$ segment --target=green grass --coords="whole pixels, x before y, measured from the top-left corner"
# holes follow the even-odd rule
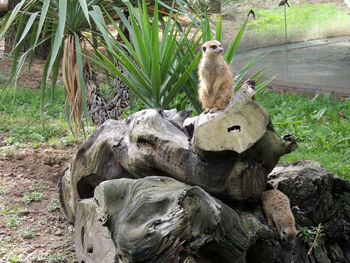
[[[289,133],[294,134],[297,138],[298,148],[293,152],[283,157],[282,161],[311,160],[319,161],[325,168],[346,179],[350,179],[350,120],[341,117],[337,114],[340,113],[350,118],[350,97],[343,101],[331,98],[330,94],[321,95],[311,98],[304,95],[281,94],[267,90],[257,95],[257,101],[261,103],[268,111],[277,133],[282,136]]]
[[[39,192],[33,191],[35,192],[27,193],[29,192],[25,192],[22,199],[21,200],[23,203],[28,204],[32,202],[35,202],[42,201],[44,197],[44,194]]]
[[[66,136],[69,132],[68,126],[64,118],[63,110],[65,101],[63,87],[58,87],[55,98],[52,104],[45,105],[44,120],[45,127],[43,129],[41,125],[40,104],[40,90],[36,90],[25,88],[10,89],[9,92],[0,105],[0,132],[9,132],[9,137],[4,140],[6,144],[10,145],[16,142],[23,142],[27,141],[36,142],[42,142],[48,140],[53,137],[59,137]],[[48,97],[45,101],[49,101]]]
[[[350,16],[344,11],[339,8],[336,4],[326,3],[322,4],[313,4],[291,5],[291,7],[287,8],[287,22],[289,34],[294,30],[302,30],[311,29],[313,25],[317,25],[321,28],[328,25],[336,26],[346,24],[350,25]],[[279,33],[284,32],[284,8],[280,6],[276,6],[269,9],[255,9],[257,19],[249,23],[247,29],[262,33],[266,31],[270,33]]]
[[[64,113],[65,97],[65,93],[63,85],[56,87],[54,100],[50,104],[50,96],[49,92],[46,94],[44,112],[43,116],[44,120],[44,128],[41,124],[40,103],[41,91],[32,89],[24,88],[10,89],[6,96],[0,104],[0,134],[6,134],[4,139],[5,145],[15,145],[24,142],[32,142],[34,148],[39,147],[41,142],[48,142],[55,145],[61,143],[68,145],[76,141],[76,140],[71,133]]]

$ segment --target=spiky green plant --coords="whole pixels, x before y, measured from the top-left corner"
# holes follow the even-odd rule
[[[198,78],[196,68],[201,56],[201,51],[199,47],[201,41],[205,42],[214,38],[214,34],[207,14],[196,30],[194,21],[185,31],[179,27],[176,21],[178,17],[173,15],[172,10],[164,26],[160,31],[158,17],[158,1],[155,1],[154,17],[153,22],[149,19],[145,1],[134,8],[129,2],[128,7],[132,21],[128,21],[119,8],[114,8],[127,28],[131,39],[127,39],[110,16],[108,22],[112,23],[122,38],[123,44],[116,40],[108,31],[100,10],[91,11],[90,15],[98,26],[100,31],[104,32],[106,48],[112,57],[104,56],[101,52],[92,60],[112,74],[119,76],[139,98],[146,107],[154,107],[171,108],[179,105],[182,109],[188,105],[182,101],[188,100],[197,112],[201,112],[201,106],[198,100],[197,93]],[[248,15],[237,36],[228,48],[224,56],[229,65],[232,61],[249,19]],[[235,77],[234,88],[238,89],[242,79],[248,70],[262,59],[255,56]],[[220,16],[218,20],[215,32],[215,38],[221,41],[221,33],[222,21]],[[120,62],[129,74],[127,79],[115,65],[114,60]],[[266,68],[263,68],[252,77],[260,81]],[[266,85],[268,81],[258,84],[258,90]],[[162,38],[159,38],[159,30]]]
[[[115,8],[117,13],[127,28],[130,36],[130,42],[110,16],[108,21],[113,24],[123,40],[123,43],[118,42],[110,33],[105,41],[107,50],[112,57],[121,63],[128,73],[128,79],[123,75],[111,60],[100,52],[98,58],[93,60],[112,74],[119,76],[147,107],[157,107],[168,108],[173,106],[176,101],[175,99],[179,92],[186,88],[185,84],[200,59],[200,54],[196,55],[193,60],[191,56],[184,57],[180,59],[175,54],[181,50],[193,54],[195,53],[200,41],[200,37],[196,40],[194,37],[188,41],[188,37],[192,27],[185,31],[180,31],[177,27],[175,22],[177,15],[173,18],[173,10],[170,11],[169,18],[162,29],[159,29],[158,18],[158,1],[155,1],[155,5],[152,22],[150,19],[146,5],[144,0],[137,8],[133,7],[129,2],[128,6],[130,17],[130,21],[125,17],[120,8]],[[103,22],[99,23],[103,18],[98,9],[89,13],[99,28],[99,30],[107,35],[108,31]],[[161,31],[162,39],[159,39],[159,31]],[[195,36],[200,31],[196,30]]]

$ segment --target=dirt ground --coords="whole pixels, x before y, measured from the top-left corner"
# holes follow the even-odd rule
[[[43,146],[37,149],[30,147],[26,147],[14,149],[9,148],[2,143],[4,139],[0,134],[0,194],[2,206],[2,213],[0,223],[0,262],[72,262],[74,257],[73,227],[63,218],[58,207],[58,196],[57,185],[58,179],[64,169],[69,162],[73,153],[76,149],[72,147],[68,148],[56,148]]]
[[[23,69],[19,77],[18,84],[19,86],[32,87],[30,88],[40,89],[41,80],[42,74],[42,70],[44,67],[45,61],[41,60],[35,60],[31,68],[30,72],[28,72],[28,66],[26,63],[22,69]],[[12,60],[11,60],[3,53],[4,49],[4,41],[0,41],[0,81],[6,79],[6,77],[10,75],[11,71],[12,64]]]
[[[61,215],[58,205],[58,195],[57,182],[64,169],[70,162],[72,156],[77,151],[77,147],[56,147],[41,145],[39,149],[30,144],[23,144],[19,147],[6,146],[4,141],[8,134],[0,134],[0,205],[1,209],[0,222],[0,262],[74,262],[74,228]],[[42,69],[45,61],[35,60],[30,73],[26,70],[22,71],[17,85],[36,89],[40,87]],[[0,43],[0,79],[6,80],[11,70],[11,61],[2,55],[2,43]]]

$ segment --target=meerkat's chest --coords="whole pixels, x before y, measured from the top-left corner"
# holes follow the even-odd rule
[[[207,60],[209,61],[205,61],[205,62],[202,69],[204,74],[208,81],[212,84],[217,78],[221,76],[222,69],[222,65],[221,63],[217,63],[217,61],[213,61]]]

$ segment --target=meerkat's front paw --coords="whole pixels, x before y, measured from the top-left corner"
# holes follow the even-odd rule
[[[215,107],[211,109],[210,108],[210,113],[213,113],[217,111],[219,109]]]
[[[207,114],[210,110],[210,108],[207,108],[204,110],[204,114]]]

